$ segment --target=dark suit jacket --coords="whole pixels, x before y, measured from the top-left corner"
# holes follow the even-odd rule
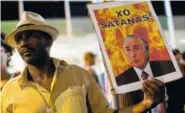
[[[175,71],[174,65],[173,65],[172,61],[168,60],[164,61],[151,61],[149,62],[151,67],[152,72],[154,77],[156,77],[170,73]],[[116,77],[116,81],[118,86],[127,84],[135,82],[138,82],[139,80],[139,78],[136,72],[133,67],[132,67],[128,69],[124,72],[120,74]]]
[[[185,76],[182,76],[184,77],[175,81],[170,82],[166,84],[167,91],[168,97],[167,106],[168,104],[167,113],[185,113],[183,109],[184,109],[185,99],[185,89],[184,91],[185,85]]]

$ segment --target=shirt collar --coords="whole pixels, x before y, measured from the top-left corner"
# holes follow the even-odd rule
[[[138,68],[134,67],[134,69],[136,72],[140,80],[142,80],[141,76],[142,72],[143,71],[144,71],[150,75],[148,76],[153,76],[153,74],[151,68],[150,63],[148,62],[145,68],[143,69],[145,70],[142,70]]]
[[[23,71],[21,75],[20,74],[20,78],[18,82],[19,83],[21,87],[25,87],[29,85],[31,83],[28,79],[28,67],[26,66]],[[53,62],[55,67],[55,72],[59,66],[60,65],[69,65],[63,60],[61,60],[61,61],[55,58],[51,58]]]
[[[150,64],[148,61],[147,65],[144,70],[146,72],[151,76],[153,76],[153,75]]]

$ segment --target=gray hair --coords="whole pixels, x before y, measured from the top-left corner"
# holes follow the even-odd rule
[[[134,34],[130,35],[127,35],[125,39],[123,40],[126,41],[128,39],[132,38],[136,38],[141,40],[144,44],[145,49],[148,53],[149,51],[149,47],[147,41],[144,40],[144,39],[137,35],[132,35]]]

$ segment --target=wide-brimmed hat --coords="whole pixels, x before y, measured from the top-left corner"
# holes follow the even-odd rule
[[[47,24],[43,17],[36,13],[31,12],[27,11],[24,11],[22,15],[20,20],[16,26],[16,30],[15,30],[11,33],[5,37],[5,42],[10,46],[14,48],[16,44],[15,39],[15,35],[20,32],[28,30],[37,30],[42,31],[47,33],[51,36],[53,41],[57,38],[59,33],[57,29]]]

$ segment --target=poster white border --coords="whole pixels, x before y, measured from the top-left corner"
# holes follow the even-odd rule
[[[149,7],[150,10],[154,19],[158,26],[158,28],[159,30],[165,45],[172,61],[176,71],[156,78],[164,82],[165,83],[172,81],[173,81],[182,77],[182,74],[180,70],[173,54],[166,39],[164,35],[164,33],[158,19],[156,14],[152,6],[151,2],[147,1],[118,1],[116,2],[108,2],[96,4],[89,4],[87,5],[90,16],[93,22],[98,39],[100,45],[101,51],[104,56],[106,64],[105,65],[107,66],[110,77],[108,77],[112,80],[109,80],[114,88],[115,92],[118,94],[120,94],[133,91],[140,89],[141,89],[142,85],[142,81],[137,82],[133,83],[127,85],[117,86],[116,80],[114,75],[113,72],[109,58],[106,52],[106,49],[103,40],[103,38],[100,31],[97,20],[96,19],[95,15],[93,11],[95,10],[108,8],[115,7],[119,6],[139,3],[144,2],[146,2]]]

